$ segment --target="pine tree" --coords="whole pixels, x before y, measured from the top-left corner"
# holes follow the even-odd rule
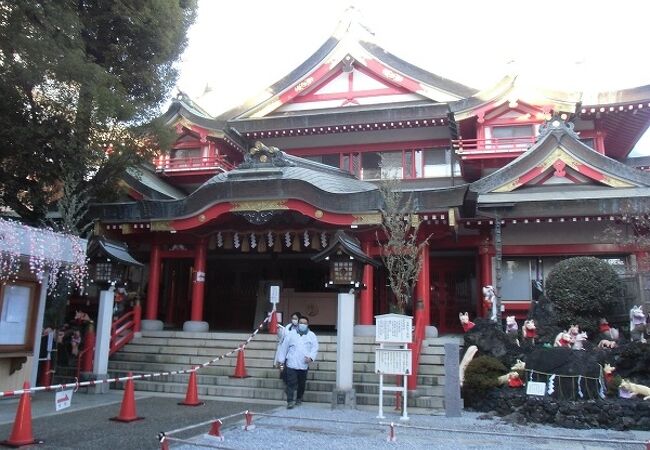
[[[185,47],[187,30],[196,17],[196,0],[10,0],[0,0],[0,143],[0,204],[11,209],[27,222],[41,224],[54,204],[62,199],[59,209],[63,216],[61,222],[79,233],[88,219],[82,214],[89,199],[115,195],[118,177],[126,167],[151,158],[153,151],[166,143],[168,137],[155,119],[177,77],[176,61]]]

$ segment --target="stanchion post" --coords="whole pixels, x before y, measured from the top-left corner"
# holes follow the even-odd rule
[[[248,410],[246,410],[244,414],[245,418],[245,423],[244,428],[243,426],[244,431],[249,431],[255,428],[255,426],[252,422],[253,417],[252,413]]]
[[[396,442],[396,438],[395,429],[394,423],[391,422],[389,426],[389,434],[387,440],[389,442]]]

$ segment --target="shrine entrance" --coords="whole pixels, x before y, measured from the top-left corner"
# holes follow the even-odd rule
[[[303,314],[313,314],[310,320],[316,327],[319,323],[317,315],[324,313],[324,308],[320,304],[318,298],[322,296],[332,296],[330,291],[325,290],[324,286],[327,276],[327,266],[314,263],[309,259],[310,253],[288,255],[278,254],[253,254],[211,255],[208,259],[206,277],[206,289],[204,307],[204,320],[208,322],[211,330],[249,331],[259,324],[269,309],[267,288],[270,283],[281,285],[281,295],[278,310],[284,312],[283,322],[287,322],[289,312],[283,310],[290,305],[296,305],[296,299],[314,299],[305,303]]]
[[[431,305],[431,324],[437,326],[440,333],[450,333],[463,332],[458,317],[459,312],[469,312],[472,317],[477,309],[478,289],[476,275],[476,258],[474,254],[455,254],[432,255],[430,263]]]

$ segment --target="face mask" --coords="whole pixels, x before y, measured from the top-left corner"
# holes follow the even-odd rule
[[[292,319],[291,321],[294,326],[298,325],[299,320],[297,319]]]
[[[302,323],[298,325],[298,328],[301,333],[306,333],[308,329],[308,325],[306,324],[302,324]]]

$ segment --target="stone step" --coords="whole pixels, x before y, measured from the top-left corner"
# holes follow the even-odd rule
[[[180,364],[133,363],[125,361],[109,361],[109,371],[112,373],[125,373],[130,370],[136,373],[154,373],[175,370],[182,370],[187,369],[187,366]],[[228,377],[234,373],[234,368],[228,367],[209,366],[199,370],[199,377],[203,375]],[[278,378],[278,369],[272,368],[263,369],[253,368],[247,368],[247,373],[253,378],[268,378],[273,379]],[[337,374],[333,371],[328,371],[310,370],[308,374],[308,380],[314,380],[335,382]],[[432,375],[426,375],[418,374],[418,385],[429,386],[444,386],[444,377]],[[373,383],[378,384],[379,380],[379,375],[372,373],[354,373],[353,378],[354,382],[363,383]],[[394,382],[394,377],[388,376],[384,378],[390,382]]]
[[[228,376],[197,375],[197,387],[203,386],[240,387],[283,390],[285,385],[283,381],[278,378],[256,378],[252,377],[244,378],[232,378]],[[332,392],[335,387],[335,381],[325,381],[310,379],[307,383],[308,390],[322,392]],[[187,387],[189,375],[185,374],[183,375],[171,375],[158,377],[154,380],[145,380],[154,382],[183,384]],[[371,394],[378,395],[379,389],[378,383],[369,383],[357,382],[353,384],[357,393]],[[440,397],[444,395],[443,386],[423,386],[418,388],[418,395],[425,396],[435,396]],[[125,376],[126,372],[119,372],[115,371],[115,376]],[[394,384],[387,384],[387,386],[394,386]]]
[[[197,386],[197,392],[200,400],[202,396],[212,396],[251,400],[256,399],[283,401],[286,397],[283,389],[253,388],[242,386]],[[186,394],[187,385],[182,383],[164,382],[157,382],[134,380],[135,391],[146,392],[155,392],[171,394],[182,396]],[[412,407],[435,408],[443,408],[443,397],[408,397],[408,405]],[[331,392],[311,390],[308,385],[303,398],[305,402],[326,403],[331,403]],[[373,394],[357,393],[356,398],[358,405],[378,405],[378,396]],[[395,395],[385,395],[383,401],[385,407],[395,406]]]

